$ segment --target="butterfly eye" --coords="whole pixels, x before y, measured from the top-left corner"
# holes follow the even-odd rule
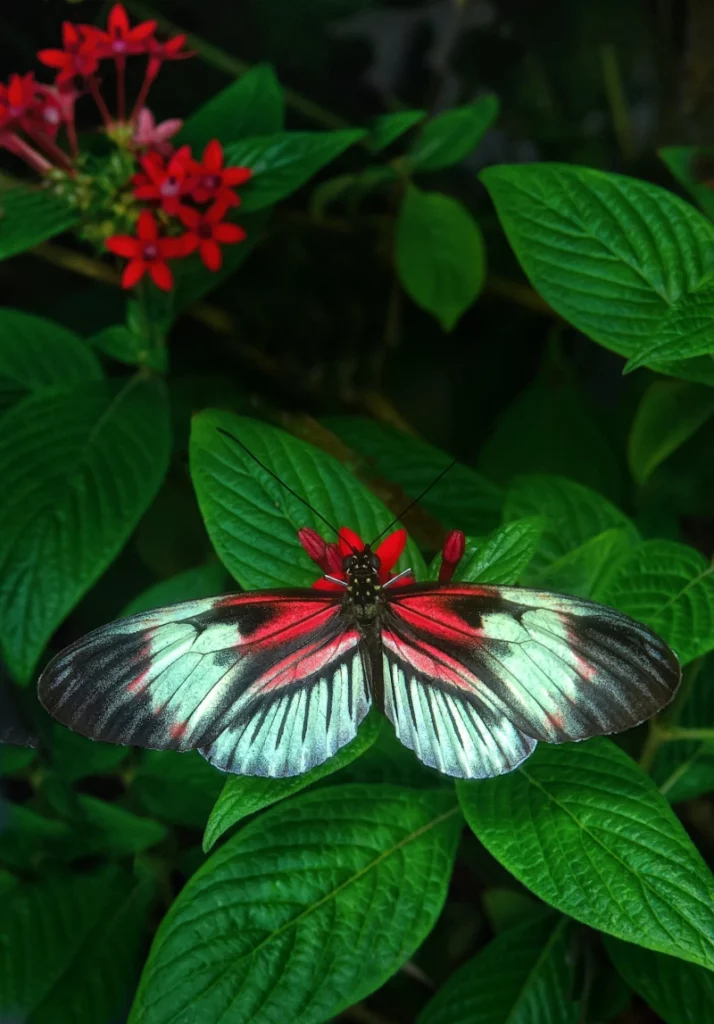
[[[370,568],[377,572],[381,567],[381,561],[379,557],[374,553],[370,553],[369,560]]]
[[[342,568],[343,572],[347,573],[353,570],[355,564],[356,558],[352,555],[348,555],[343,558],[342,563]]]

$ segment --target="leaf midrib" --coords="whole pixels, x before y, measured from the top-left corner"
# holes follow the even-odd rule
[[[201,992],[194,996],[192,1002],[195,1003],[221,982],[227,973],[234,968],[237,963],[254,957],[264,946],[278,938],[282,934],[297,927],[299,923],[321,907],[336,898],[339,894],[373,870],[383,861],[431,830],[461,812],[458,802],[454,807],[409,834],[380,854],[361,869],[314,903],[267,936],[252,949],[241,956],[230,960],[228,964]],[[214,1024],[221,1024],[235,1002],[234,998]],[[185,1010],[181,1010],[166,1023],[173,1024],[178,1021]]]
[[[514,1017],[514,1013],[524,1000],[532,982],[539,972],[550,954],[552,949],[560,938],[568,923],[566,918],[556,922],[546,943],[533,964],[522,984],[515,1001],[512,1005],[503,1024],[520,1024],[520,1016]]]

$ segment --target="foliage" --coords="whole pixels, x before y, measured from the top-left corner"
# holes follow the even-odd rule
[[[554,13],[494,2],[493,24],[480,23],[476,4],[453,4],[455,22],[442,38],[430,4],[365,2],[270,4],[145,5],[141,0],[72,35],[90,5],[68,5],[40,22],[27,4],[3,14],[11,63],[0,91],[0,870],[0,1020],[33,1024],[217,1024],[346,1021],[434,1024],[622,1024],[635,1019],[691,1024],[709,1021],[714,1000],[714,830],[714,175],[708,146],[655,145],[699,136],[670,109],[665,130],[635,137],[628,107],[643,84],[615,58],[648,68],[673,41],[633,6],[608,4],[603,24],[587,4],[566,24]],[[420,764],[375,710],[334,758],[296,778],[225,776],[194,751],[142,750],[93,742],[49,720],[34,695],[38,671],[63,647],[115,617],[245,589],[311,586],[319,574],[296,532],[347,526],[371,540],[403,514],[409,541],[397,567],[436,580],[448,530],[467,534],[455,580],[565,592],[605,603],[653,627],[679,655],[685,680],[674,702],[653,721],[622,736],[540,748],[510,775],[458,783]],[[59,79],[16,73],[33,49]]]

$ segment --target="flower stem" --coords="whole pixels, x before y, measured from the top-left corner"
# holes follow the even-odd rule
[[[91,75],[86,79],[93,97],[96,103],[102,118],[106,127],[110,127],[112,123],[111,115],[105,102],[100,90],[98,81],[95,75]]]
[[[148,73],[151,66],[151,61],[149,60],[142,85],[131,113],[130,119],[133,123],[144,106],[150,90],[156,75]]]
[[[56,165],[72,174],[74,173],[74,169],[68,156],[54,140],[44,133],[40,132],[28,132],[29,136],[35,144],[45,150]]]
[[[659,728],[662,741],[679,741],[690,740],[706,742],[714,742],[714,728],[703,728],[680,726],[675,726],[668,728]]]
[[[16,135],[8,133],[4,133],[0,139],[0,144],[10,152],[24,160],[31,167],[43,175],[52,169],[52,164],[47,160],[31,146],[27,142]]]
[[[125,81],[126,59],[123,54],[116,57],[117,83],[117,119],[121,122],[125,120],[126,106],[126,96]]]

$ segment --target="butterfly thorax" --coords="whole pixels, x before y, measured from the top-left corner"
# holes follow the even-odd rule
[[[382,597],[382,587],[379,576],[380,560],[366,545],[362,551],[348,556],[344,559],[343,566],[347,581],[347,600],[359,622],[366,623],[373,621],[377,616]]]

